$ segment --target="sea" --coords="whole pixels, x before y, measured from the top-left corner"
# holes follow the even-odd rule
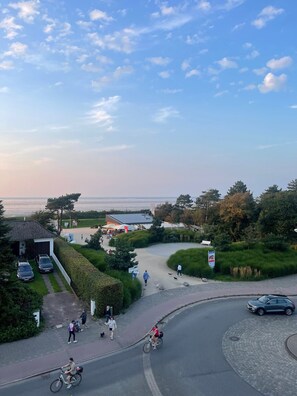
[[[74,209],[77,211],[88,211],[92,210],[97,211],[127,211],[150,210],[153,212],[156,207],[157,206],[166,202],[173,204],[176,202],[176,197],[80,197],[77,203],[75,203]],[[37,211],[44,210],[47,203],[48,198],[42,197],[0,197],[5,210],[4,215],[6,217],[26,217]]]

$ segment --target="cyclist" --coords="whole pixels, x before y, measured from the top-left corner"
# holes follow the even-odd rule
[[[151,337],[151,341],[153,349],[156,349],[157,341],[158,341],[159,333],[158,325],[156,324],[152,329],[150,333]]]
[[[65,366],[62,366],[62,369],[65,369],[64,374],[67,375],[66,380],[67,378],[68,386],[67,384],[67,389],[70,389],[72,385],[71,385],[70,381],[71,381],[72,376],[76,374],[76,365],[73,358],[71,357],[70,356],[69,361]]]

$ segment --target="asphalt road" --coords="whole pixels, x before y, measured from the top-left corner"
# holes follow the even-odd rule
[[[94,396],[105,395],[114,396],[121,395],[186,396],[191,395],[200,396],[259,396],[260,394],[236,374],[226,360],[222,350],[222,339],[225,332],[233,325],[251,316],[244,308],[246,299],[233,299],[200,304],[185,310],[171,318],[164,326],[164,343],[162,349],[153,351],[149,354],[142,354],[142,344],[109,357],[100,359],[84,365],[83,381],[79,387],[70,390],[62,389],[59,394]],[[48,387],[58,373],[52,373],[12,385],[0,389],[0,395],[13,396],[52,395]]]

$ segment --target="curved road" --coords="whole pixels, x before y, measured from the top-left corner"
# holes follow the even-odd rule
[[[236,339],[232,340],[232,328],[241,329],[241,335],[249,339],[249,333],[257,330],[257,323],[261,329],[264,323],[268,326],[285,321],[288,326],[295,324],[295,316],[288,318],[282,315],[260,317],[250,314],[245,308],[246,299],[228,299],[199,304],[175,314],[163,324],[164,334],[164,344],[162,349],[153,351],[149,354],[143,354],[141,344],[114,355],[91,362],[84,366],[83,381],[79,387],[66,392],[64,388],[59,394],[94,396],[106,395],[113,396],[123,395],[164,396],[222,396],[226,395],[231,396],[288,395],[294,394],[285,389],[276,390],[273,381],[274,372],[265,372],[266,380],[263,392],[259,392],[250,385],[249,372],[245,372],[245,357],[248,351],[232,348],[236,343]],[[50,395],[49,384],[56,377],[56,373],[52,373],[0,389],[0,395],[10,396],[15,395],[29,396],[36,395]],[[279,347],[279,352],[272,352],[283,354],[293,370],[297,362],[289,359],[282,343]],[[250,348],[252,341],[245,344],[246,348]],[[231,365],[242,375],[240,376],[234,371]],[[256,354],[253,363],[257,368]],[[257,388],[257,382],[254,375],[253,380]],[[264,347],[258,356],[265,352]],[[274,355],[273,359],[277,360],[279,356]],[[259,371],[259,376],[263,377],[263,373]],[[264,336],[259,331],[259,338]]]

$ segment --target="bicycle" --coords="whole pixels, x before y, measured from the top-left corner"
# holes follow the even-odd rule
[[[65,379],[64,374],[65,374],[64,370],[60,367],[61,374],[60,372],[59,378],[55,379],[50,385],[50,389],[52,393],[56,393],[60,391],[63,385],[68,386],[69,384]],[[81,382],[82,381],[82,377],[81,373],[83,372],[83,367],[76,367],[76,371],[78,371],[73,375],[71,375],[70,384],[74,387],[78,386]]]
[[[144,343],[143,348],[143,352],[148,353],[150,352],[153,347],[152,339],[151,335],[150,338]],[[162,347],[163,343],[163,333],[161,330],[157,339],[157,341],[155,345],[157,347],[154,349],[160,349]]]

